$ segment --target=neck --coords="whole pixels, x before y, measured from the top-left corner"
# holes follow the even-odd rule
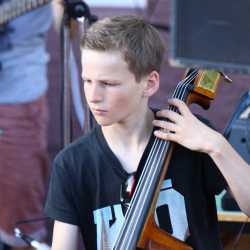
[[[119,160],[122,166],[128,173],[132,173],[136,171],[143,153],[148,143],[153,127],[152,122],[154,115],[150,109],[146,109],[144,114],[141,113],[136,120],[128,122],[124,124],[116,124],[111,126],[103,127],[102,128],[103,133],[105,138],[111,149],[116,156]],[[140,121],[139,117],[142,117]]]
[[[152,121],[154,117],[154,115],[152,111],[148,108],[141,113],[140,114],[137,119],[129,118],[124,122],[115,124],[110,126],[106,126],[102,127],[103,134],[107,141],[112,143],[114,140],[115,144],[120,143],[126,147],[129,145],[139,145],[149,138],[153,128]]]

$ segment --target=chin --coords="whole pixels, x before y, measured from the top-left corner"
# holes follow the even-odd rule
[[[100,119],[95,119],[98,125],[103,126],[109,126],[113,124],[112,122],[105,120],[107,121]]]

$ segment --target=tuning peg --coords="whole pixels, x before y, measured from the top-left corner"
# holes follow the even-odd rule
[[[232,79],[228,77],[229,76],[224,73],[220,71],[219,73],[223,76],[224,80],[229,83],[232,83]]]

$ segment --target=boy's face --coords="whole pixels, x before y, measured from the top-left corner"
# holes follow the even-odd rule
[[[128,66],[122,55],[119,51],[99,51],[87,49],[82,49],[82,66],[83,70],[82,77],[84,81],[84,88],[86,99],[90,109],[98,123],[102,126],[106,126],[118,123],[122,123],[132,119],[139,119],[138,115],[143,108],[147,103],[143,94],[146,84],[146,80],[142,79],[140,82],[136,82],[134,74],[129,71]]]

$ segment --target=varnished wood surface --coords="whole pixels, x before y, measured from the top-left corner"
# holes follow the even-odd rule
[[[241,212],[232,212],[222,211],[224,212],[219,212],[217,213],[218,217],[218,220],[221,222],[245,222],[250,223],[250,218],[248,216]]]

